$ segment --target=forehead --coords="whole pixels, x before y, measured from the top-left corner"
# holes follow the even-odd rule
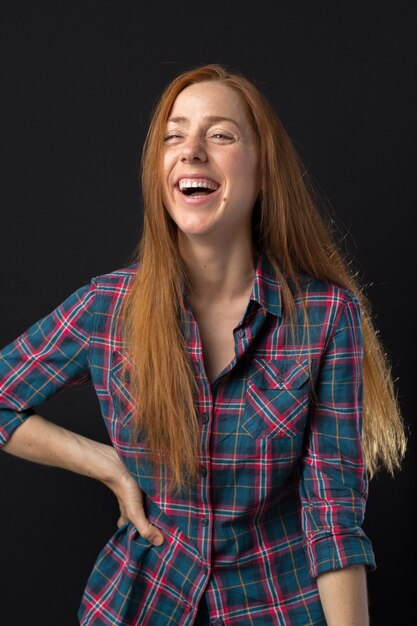
[[[168,118],[179,116],[192,120],[209,116],[218,117],[230,118],[242,125],[250,125],[249,119],[247,114],[246,105],[240,95],[230,87],[219,82],[207,81],[190,85],[180,92],[175,100]]]

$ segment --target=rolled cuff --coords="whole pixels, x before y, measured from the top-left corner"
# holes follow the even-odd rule
[[[315,578],[319,575],[326,572],[345,568],[352,565],[364,565],[371,570],[377,569],[372,544],[361,528],[353,528],[351,529],[342,529],[339,531],[322,531],[314,534],[306,541],[305,546],[309,567],[310,577]]]
[[[23,424],[26,419],[36,412],[32,409],[28,409],[20,411],[15,411],[11,409],[0,409],[0,448],[4,446],[18,427]]]

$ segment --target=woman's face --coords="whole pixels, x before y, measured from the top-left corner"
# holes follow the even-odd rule
[[[206,81],[187,86],[176,98],[169,117],[164,138],[164,151],[162,171],[164,205],[182,233],[189,237],[207,237],[228,240],[232,237],[250,234],[252,210],[258,193],[258,151],[256,138],[241,98],[233,89],[220,83]]]

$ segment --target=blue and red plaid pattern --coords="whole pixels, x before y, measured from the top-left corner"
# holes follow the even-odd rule
[[[249,626],[325,625],[315,577],[321,573],[359,563],[375,568],[372,546],[361,528],[368,487],[361,447],[362,367],[362,341],[359,304],[351,293],[329,282],[304,278],[296,299],[295,323],[291,331],[281,300],[281,289],[265,256],[260,258],[247,311],[234,332],[236,357],[211,385],[205,374],[202,348],[197,326],[185,293],[186,316],[181,325],[200,391],[196,406],[201,426],[199,481],[173,497],[168,492],[162,475],[151,471],[145,443],[131,438],[133,406],[128,379],[121,377],[122,366],[129,365],[129,355],[122,345],[117,315],[137,270],[136,266],[95,278],[0,352],[0,443],[4,445],[15,429],[33,412],[33,408],[64,387],[92,380],[112,443],[145,494],[148,519],[162,530],[166,541],[159,548],[142,539],[131,522],[117,529],[98,557],[86,586],[78,616],[82,626],[138,625],[151,626],[192,626],[200,599],[205,595],[212,625]]]

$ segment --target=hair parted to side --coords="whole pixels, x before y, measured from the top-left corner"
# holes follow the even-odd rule
[[[371,477],[381,465],[392,473],[399,465],[405,451],[406,442],[389,366],[372,324],[367,301],[333,241],[329,231],[314,205],[302,164],[283,126],[267,100],[249,80],[218,65],[207,65],[183,73],[168,85],[156,106],[143,149],[141,174],[144,209],[144,227],[138,255],[140,268],[123,307],[121,317],[124,340],[130,354],[132,394],[136,401],[135,432],[140,428],[145,434],[155,468],[160,464],[168,474],[172,489],[181,488],[197,477],[198,424],[195,410],[196,386],[193,372],[185,349],[180,323],[184,310],[182,287],[187,280],[178,247],[177,228],[163,205],[160,173],[163,154],[163,140],[170,111],[178,94],[190,84],[206,81],[218,81],[234,90],[242,98],[259,142],[259,170],[261,195],[258,199],[254,216],[254,243],[259,253],[267,255],[282,286],[284,310],[293,311],[294,301],[288,281],[296,281],[299,271],[314,278],[331,280],[354,293],[361,303],[364,344],[363,380],[364,384],[363,441],[365,461]]]

